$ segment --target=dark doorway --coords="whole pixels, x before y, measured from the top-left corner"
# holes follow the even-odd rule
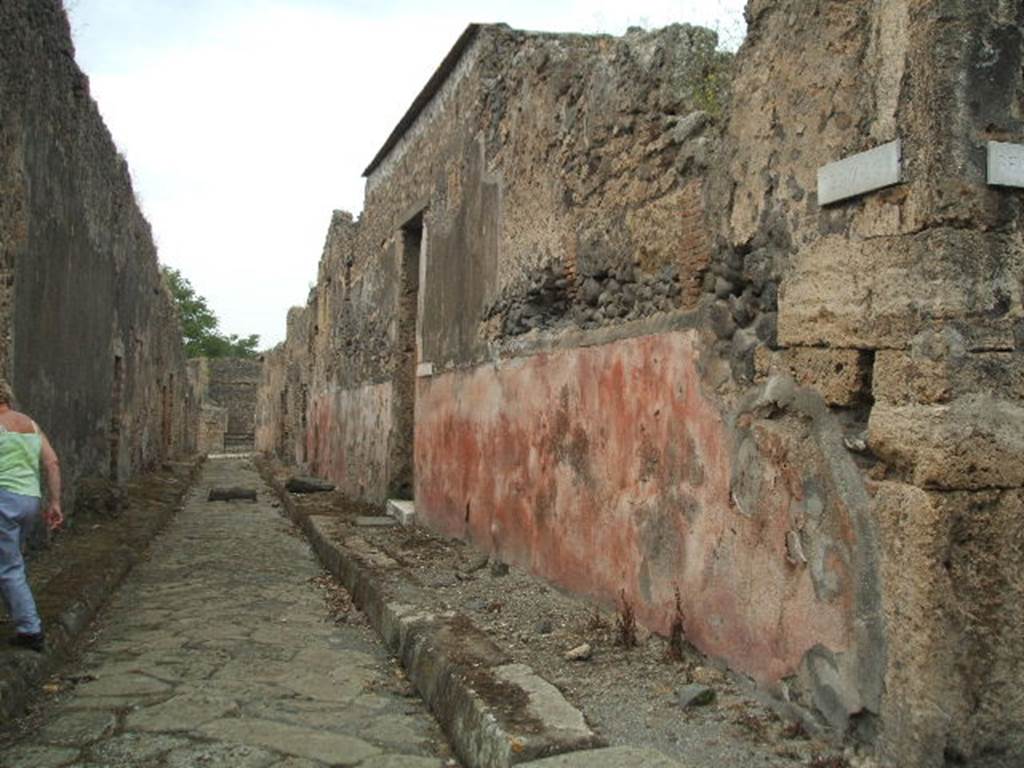
[[[161,419],[161,460],[168,460],[172,454],[174,417],[173,409],[174,403],[174,375],[170,374],[168,383],[162,386]]]
[[[123,386],[124,375],[123,370],[123,358],[119,355],[115,355],[113,362],[111,402],[111,418],[108,436],[109,452],[109,477],[116,484],[119,480]]]
[[[417,349],[418,336],[417,328],[419,297],[419,282],[421,251],[424,243],[424,220],[422,211],[402,227],[400,234],[397,347],[398,359],[394,384],[395,404],[394,417],[395,439],[391,449],[392,463],[389,492],[390,498],[413,499],[415,482],[414,467]]]

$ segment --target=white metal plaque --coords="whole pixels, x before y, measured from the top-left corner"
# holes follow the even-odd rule
[[[988,184],[994,186],[1024,187],[1024,145],[1003,142],[989,141],[987,156],[987,176]]]
[[[894,141],[826,165],[818,169],[818,199],[820,206],[847,199],[896,184],[901,181],[901,140]]]

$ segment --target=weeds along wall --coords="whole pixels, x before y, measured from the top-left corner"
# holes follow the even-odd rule
[[[193,439],[186,416],[191,404],[177,310],[161,279],[150,228],[136,204],[126,163],[117,151],[89,92],[88,81],[76,65],[67,20],[57,0],[5,0],[0,6],[0,265],[3,275],[0,304],[0,367],[13,384],[19,406],[32,415],[49,435],[62,461],[69,511],[79,480],[101,478],[122,480],[147,467],[191,450]]]
[[[645,625],[667,632],[679,590],[687,639],[836,733],[874,746],[881,765],[1016,765],[1024,755],[1024,707],[1012,692],[1024,666],[1021,614],[1024,604],[1024,416],[1021,362],[1024,328],[1019,193],[985,184],[986,141],[1024,141],[1019,3],[754,0],[748,4],[748,38],[735,58],[716,52],[713,33],[684,25],[614,37],[523,33],[500,26],[470,26],[369,167],[363,216],[335,213],[310,302],[290,314],[288,340],[266,358],[257,423],[258,444],[333,480],[358,498],[413,497],[422,522],[609,605],[625,596]],[[815,174],[825,164],[899,138],[903,144],[902,183],[839,203],[820,205]]]

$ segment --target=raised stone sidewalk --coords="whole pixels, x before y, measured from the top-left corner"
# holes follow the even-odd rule
[[[507,653],[462,614],[429,612],[421,587],[405,580],[393,559],[361,538],[341,543],[333,531],[337,521],[335,517],[304,513],[269,462],[257,461],[262,473],[280,498],[290,516],[301,526],[324,565],[343,583],[388,646],[404,664],[410,679],[439,721],[466,768],[508,768],[513,765],[536,768],[687,768],[655,750],[627,746],[609,747],[589,727],[581,713],[567,701],[557,689],[524,664],[513,664]]]

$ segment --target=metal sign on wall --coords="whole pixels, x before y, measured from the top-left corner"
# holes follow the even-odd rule
[[[990,186],[1024,187],[1024,145],[1003,142],[989,141],[987,156],[987,181]]]
[[[825,205],[854,197],[900,183],[902,153],[901,140],[897,140],[826,165],[818,169],[818,200],[820,205]]]

